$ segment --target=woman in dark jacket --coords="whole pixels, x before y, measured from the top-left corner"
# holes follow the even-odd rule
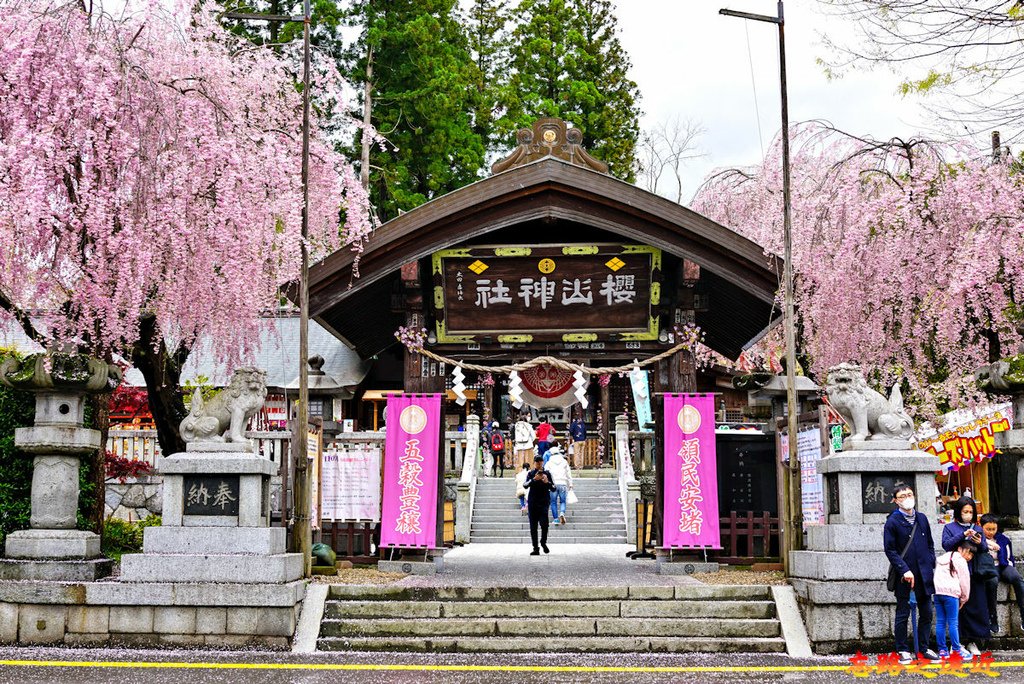
[[[971,570],[971,591],[969,601],[960,609],[959,622],[961,643],[967,644],[972,653],[977,654],[980,650],[978,644],[988,641],[990,637],[990,621],[984,580],[976,575],[976,558],[968,563]],[[953,504],[954,520],[944,527],[942,537],[942,548],[947,551],[954,551],[964,539],[969,539],[980,545],[979,553],[987,553],[986,540],[982,529],[976,520],[976,505],[972,498],[962,497]]]

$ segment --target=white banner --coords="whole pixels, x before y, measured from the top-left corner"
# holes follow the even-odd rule
[[[321,478],[322,518],[326,520],[368,520],[376,522],[380,520],[380,475],[381,451],[379,446],[357,445],[347,445],[341,449],[334,445],[324,451]]]

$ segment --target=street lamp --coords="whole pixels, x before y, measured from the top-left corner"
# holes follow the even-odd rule
[[[309,387],[308,346],[309,296],[308,280],[309,266],[308,242],[309,222],[310,72],[310,33],[311,13],[310,0],[303,0],[303,16],[271,15],[254,13],[226,12],[221,16],[232,19],[277,22],[301,21],[303,25],[303,65],[302,88],[303,104],[301,178],[303,196],[301,222],[299,293],[300,322],[299,327],[299,391],[297,416],[292,438],[291,452],[294,456],[294,521],[293,534],[298,552],[303,555],[304,576],[311,576],[311,559],[312,533],[310,517],[311,502],[308,475],[309,471],[306,446],[309,417],[308,411]]]
[[[784,19],[784,0],[777,0],[777,16],[762,15],[725,9],[719,9],[720,14],[754,21],[771,23],[778,26],[781,104],[784,222],[784,322],[786,345],[786,386],[788,425],[789,482],[791,486],[783,493],[790,496],[785,510],[789,518],[785,533],[789,538],[783,542],[782,554],[785,571],[789,573],[789,550],[798,548],[797,540],[801,537],[800,473],[797,455],[797,399],[795,383],[795,322],[792,259],[791,194],[788,100],[785,52]]]

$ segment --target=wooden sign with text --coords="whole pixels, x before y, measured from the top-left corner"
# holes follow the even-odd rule
[[[470,343],[483,341],[512,342],[556,341],[569,342],[656,340],[658,336],[658,319],[651,309],[660,302],[661,250],[645,245],[606,245],[494,246],[444,250],[433,254],[434,300],[438,343]]]

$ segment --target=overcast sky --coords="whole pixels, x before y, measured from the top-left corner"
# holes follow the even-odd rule
[[[683,201],[687,203],[704,177],[715,168],[749,165],[760,161],[762,143],[766,149],[780,128],[777,26],[752,22],[717,14],[720,7],[771,15],[777,11],[774,0],[617,0],[621,39],[633,62],[632,75],[642,92],[643,128],[677,116],[697,122],[707,130],[699,142],[706,156],[687,165]],[[827,119],[843,131],[883,138],[932,130],[927,113],[916,98],[904,99],[895,92],[900,78],[886,70],[856,71],[836,80],[828,80],[816,59],[830,56],[820,39],[822,31],[853,37],[852,28],[821,12],[818,0],[789,0],[786,4],[786,30],[790,120]],[[759,140],[758,111],[763,141]]]

